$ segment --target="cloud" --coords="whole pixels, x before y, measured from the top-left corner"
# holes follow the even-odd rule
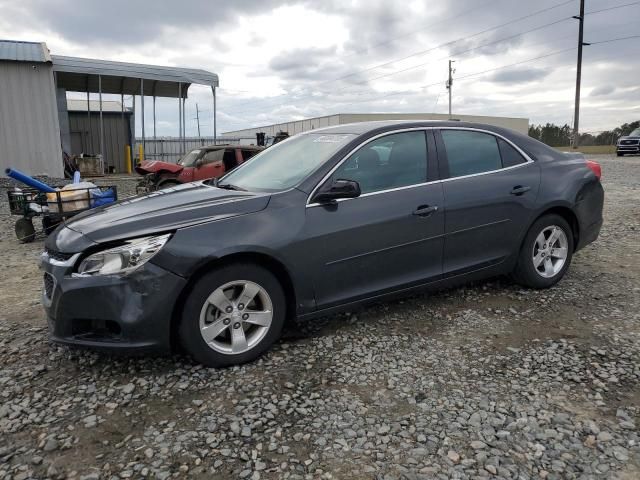
[[[613,86],[611,85],[602,85],[602,86],[594,88],[589,94],[591,97],[604,96],[608,95],[614,92],[617,89]]]
[[[370,112],[416,111],[445,113],[447,109],[445,82],[448,58],[456,60],[453,106],[458,113],[530,117],[531,121],[565,123],[572,118],[575,80],[575,51],[545,57],[552,51],[575,48],[575,4],[567,4],[536,15],[544,6],[553,6],[552,0],[539,4],[498,0],[458,0],[454,2],[411,1],[401,5],[387,0],[194,0],[157,0],[150,2],[119,0],[100,2],[76,0],[0,0],[0,38],[46,41],[53,54],[200,68],[218,73],[222,87],[218,93],[218,132],[285,121],[302,116],[319,116],[347,111]],[[581,111],[581,124],[586,130],[608,128],[637,119],[637,72],[640,66],[636,43],[632,40],[599,44],[595,42],[634,35],[640,22],[640,9],[627,7],[589,16],[584,39],[594,44],[584,49],[583,90],[597,108],[586,101]],[[212,92],[192,86],[187,101],[187,134],[195,133],[195,103],[199,103],[211,131]],[[158,100],[158,129],[170,136],[177,132],[177,103],[172,100]]]
[[[518,83],[526,83],[531,82],[545,78],[551,73],[550,69],[535,67],[516,67],[498,71],[489,76],[489,80],[496,83],[505,83],[509,84]]]

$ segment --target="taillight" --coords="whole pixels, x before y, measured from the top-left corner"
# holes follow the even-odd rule
[[[594,161],[588,160],[586,162],[587,166],[591,169],[599,180],[601,179],[601,168],[600,164]]]

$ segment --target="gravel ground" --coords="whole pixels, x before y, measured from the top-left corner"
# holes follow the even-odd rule
[[[221,370],[203,368],[186,358],[117,358],[50,345],[39,300],[40,275],[35,264],[43,243],[17,244],[5,203],[0,218],[0,262],[5,266],[0,285],[0,479],[55,478],[244,478],[248,479],[303,478],[423,479],[432,478],[607,478],[640,479],[640,385],[640,157],[600,157],[606,193],[605,222],[600,239],[576,256],[568,275],[558,286],[546,291],[524,290],[502,278],[461,288],[379,305],[350,314],[333,316],[289,330],[268,355],[252,364]],[[119,188],[121,195],[132,186],[124,180]]]

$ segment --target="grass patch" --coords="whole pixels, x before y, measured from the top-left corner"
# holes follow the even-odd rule
[[[567,152],[570,151],[575,151],[580,152],[586,154],[615,154],[616,149],[615,145],[605,145],[603,146],[581,146],[574,150],[570,146],[564,147],[554,147],[559,150]]]

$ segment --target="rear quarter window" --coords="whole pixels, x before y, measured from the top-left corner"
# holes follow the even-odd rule
[[[502,164],[504,168],[515,166],[521,164],[526,163],[526,159],[512,146],[503,140],[498,138],[497,139],[502,160]]]

